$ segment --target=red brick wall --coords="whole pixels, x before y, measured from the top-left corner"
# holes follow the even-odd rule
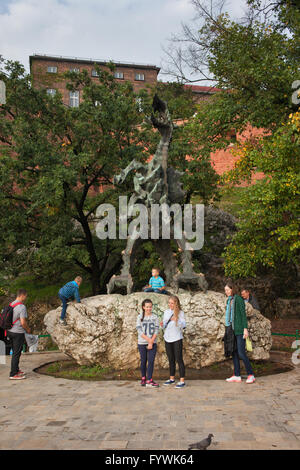
[[[238,158],[238,157],[233,155],[231,150],[232,146],[225,150],[220,150],[212,154],[211,158],[212,160],[212,165],[217,173],[220,175],[229,170],[233,169],[234,165]],[[251,140],[251,137],[256,138],[263,135],[264,133],[263,129],[254,128],[249,125],[245,131],[241,134],[237,134],[237,141],[242,142],[246,140]],[[263,178],[264,174],[260,172],[257,173],[252,176],[252,181],[258,180]],[[242,184],[243,186],[246,184]]]
[[[96,68],[94,62],[88,63],[82,63],[75,60],[73,61],[61,59],[57,60],[49,58],[35,58],[34,55],[31,59],[31,72],[33,76],[35,86],[42,86],[48,88],[54,88],[62,94],[63,102],[68,105],[69,103],[69,90],[66,89],[66,79],[61,75],[71,69],[69,68],[77,68],[81,71],[86,69],[93,80],[98,80],[97,77],[92,77],[92,70]],[[145,85],[155,85],[157,82],[158,68],[153,67],[131,66],[117,65],[115,72],[122,72],[124,77],[123,79],[115,79],[118,82],[130,81],[133,85],[135,93],[136,92],[147,87]],[[137,73],[144,74],[145,80],[141,81],[135,80],[135,74]],[[57,67],[57,73],[48,73],[46,69],[50,66]],[[100,69],[109,70],[105,65],[99,65]],[[80,100],[82,99],[81,92],[80,94]]]

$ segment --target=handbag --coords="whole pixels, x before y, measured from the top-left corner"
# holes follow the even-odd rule
[[[246,340],[246,349],[248,352],[252,352],[253,351],[252,344],[252,343],[249,337],[247,337]]]

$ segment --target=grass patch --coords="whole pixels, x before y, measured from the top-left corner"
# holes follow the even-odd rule
[[[80,366],[73,360],[56,361],[51,364],[47,364],[38,368],[37,372],[56,377],[74,380],[86,380],[101,381],[105,380],[130,381],[140,381],[140,369],[124,370],[114,370],[105,368],[98,364],[87,366]],[[232,375],[232,360],[227,360],[222,362],[198,369],[186,369],[186,380],[223,380]],[[255,376],[263,376],[286,372],[292,369],[290,366],[268,361],[251,361]],[[169,370],[159,369],[155,368],[154,373],[155,379],[165,381],[169,374]],[[246,372],[242,364],[241,372],[244,376]]]
[[[233,188],[226,187],[222,187],[220,191],[221,196],[221,200],[215,204],[218,208],[230,213],[236,217],[238,217],[242,207],[241,201],[241,197],[245,192],[247,188],[243,187],[231,187]]]
[[[59,349],[58,345],[53,341],[51,337],[49,338],[47,338],[46,344],[44,346],[44,350],[47,351],[58,351]]]
[[[220,188],[220,201],[214,201],[213,204],[214,206],[227,212],[238,218],[241,208],[242,210],[241,198],[247,189],[247,187],[232,187],[224,186]],[[201,203],[201,202],[197,196],[191,198],[191,204],[195,205]]]
[[[72,379],[77,380],[101,380],[104,374],[108,374],[109,370],[108,368],[104,368],[100,365],[86,366],[81,366],[72,361],[62,361],[60,362],[56,362],[47,366],[45,370],[45,374],[55,375],[64,378]]]

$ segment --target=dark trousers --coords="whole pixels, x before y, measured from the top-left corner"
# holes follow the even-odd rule
[[[143,291],[146,292],[153,292],[161,294],[165,294],[168,295],[168,293],[165,289],[159,290],[161,289],[155,289],[151,287],[149,288],[144,288]]]
[[[142,377],[147,377],[148,380],[151,380],[153,375],[154,363],[157,350],[157,345],[155,342],[152,349],[147,349],[147,345],[138,345],[141,361],[141,371]],[[148,363],[148,368],[147,366]]]
[[[9,337],[11,341],[13,354],[12,352],[11,366],[10,377],[12,377],[16,375],[19,371],[19,362],[25,340],[25,334],[23,333],[17,333],[9,332]]]
[[[183,353],[182,349],[183,343],[182,339],[177,341],[169,343],[165,341],[165,347],[169,362],[170,374],[171,377],[175,376],[176,366],[176,361],[178,364],[179,368],[180,378],[184,378],[185,376],[185,366],[183,360]]]
[[[235,335],[236,337],[237,350],[232,355],[234,367],[234,372],[235,376],[240,376],[240,359],[243,360],[247,373],[247,375],[253,375],[253,371],[249,360],[246,353],[245,346],[245,340],[242,335]]]
[[[68,299],[63,296],[60,294],[59,293],[59,297],[62,302],[62,309],[61,316],[61,320],[64,320],[66,314]]]

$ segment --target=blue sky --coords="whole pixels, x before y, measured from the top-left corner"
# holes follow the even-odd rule
[[[162,45],[166,46],[168,38],[174,33],[179,33],[181,29],[181,22],[190,22],[194,15],[194,10],[189,0],[0,0],[0,54],[8,59],[19,60],[29,70],[29,56],[35,53],[51,55],[74,56],[78,57],[152,64],[163,67],[163,58]],[[242,15],[244,7],[245,0],[228,0],[227,9],[235,16]]]

